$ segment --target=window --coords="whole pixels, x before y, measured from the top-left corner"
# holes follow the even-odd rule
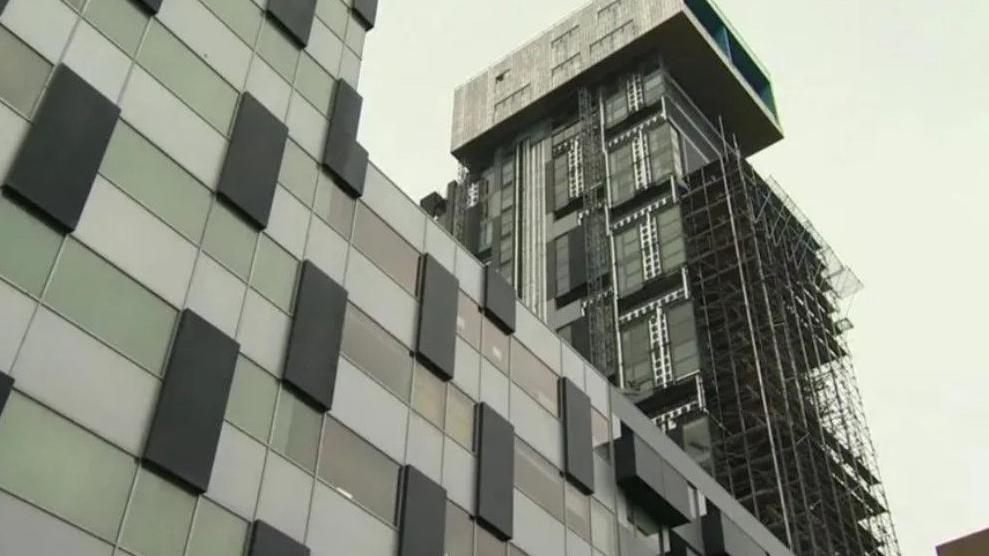
[[[500,370],[507,375],[509,371],[509,337],[500,330],[496,325],[486,318],[482,318],[482,354],[493,364]]]
[[[149,16],[134,2],[127,0],[92,0],[87,4],[84,18],[132,57],[136,53],[145,29]]]
[[[201,496],[189,544],[188,556],[242,556],[248,527],[246,522],[205,498]]]
[[[363,204],[358,204],[354,237],[354,245],[365,255],[409,293],[415,296],[420,253],[389,227],[386,223]]]
[[[613,514],[605,507],[594,499],[591,499],[591,518],[592,544],[606,556],[614,556],[617,552],[617,535],[615,519]]]
[[[559,210],[566,206],[570,201],[570,186],[569,155],[568,151],[554,157],[553,164],[553,181],[552,185],[554,193],[554,205],[553,210]]]
[[[590,540],[591,534],[590,511],[590,501],[589,496],[585,495],[578,490],[568,482],[566,484],[566,503],[567,525],[574,532],[584,539]]]
[[[258,233],[237,214],[233,212],[221,203],[215,202],[210,212],[203,241],[203,250],[223,265],[246,281],[250,272],[257,240]]]
[[[197,498],[146,469],[142,469],[138,476],[134,493],[127,513],[121,545],[139,554],[153,554],[157,556],[182,556],[190,527]]]
[[[404,401],[409,401],[412,378],[412,362],[408,350],[397,340],[390,335],[369,317],[352,305],[348,305],[343,334],[341,351],[357,366],[376,379]]]
[[[558,469],[522,441],[516,437],[515,446],[515,484],[521,492],[525,494],[561,522],[564,520],[564,481]]]
[[[473,556],[474,534],[474,526],[469,514],[448,500],[447,505],[445,535],[445,556]]]
[[[262,234],[258,249],[257,259],[251,279],[251,285],[266,298],[286,313],[291,313],[294,289],[297,281],[298,262],[295,258],[266,235]]]
[[[226,419],[265,444],[269,436],[278,388],[278,384],[275,378],[241,355],[237,361],[226,410]]]
[[[37,296],[41,294],[53,265],[62,242],[62,235],[13,202],[6,196],[0,196],[0,274],[30,294]]]
[[[9,397],[0,423],[0,485],[5,490],[32,502],[86,530],[108,539],[116,538],[136,469],[134,458],[16,392]]]
[[[447,388],[446,417],[445,423],[446,433],[453,439],[469,450],[473,452],[475,408],[473,401],[465,394],[452,385]]]
[[[629,115],[629,110],[625,83],[620,83],[605,100],[605,119],[606,127],[610,127],[625,119]]]
[[[48,304],[86,330],[100,338],[152,372],[160,375],[171,339],[172,331],[177,315],[176,310],[70,237],[65,245],[45,297]]]
[[[554,372],[521,344],[513,340],[511,355],[511,379],[548,411],[555,416],[559,415],[557,385],[557,377]]]
[[[477,541],[476,556],[505,556],[507,548],[507,543],[498,539],[482,527],[478,525],[476,528],[476,535]]]
[[[334,487],[346,497],[359,503],[389,523],[395,523],[399,473],[399,465],[390,459],[381,452],[332,418],[326,417],[325,422],[319,468],[319,477]]]
[[[51,64],[6,29],[6,28],[0,27],[0,52],[4,53],[4,62],[0,67],[0,98],[6,101],[19,112],[29,118],[37,101],[40,96],[48,76],[52,68]]]
[[[317,163],[300,147],[290,138],[286,143],[278,180],[282,185],[306,205],[312,208],[319,170]]]
[[[675,131],[669,124],[663,124],[649,130],[646,134],[652,183],[667,179],[674,175],[679,176],[683,174],[679,153],[678,143]]]
[[[245,42],[253,47],[262,18],[262,13],[253,2],[222,0],[203,0],[203,2]]]
[[[316,109],[324,115],[328,115],[335,84],[333,77],[328,73],[311,57],[307,54],[303,53],[300,60],[297,79],[295,87],[303,97],[307,99]]]
[[[638,318],[621,326],[621,334],[623,359],[625,370],[625,387],[632,391],[639,391],[652,388],[654,384],[654,374],[652,362],[652,350],[649,332],[649,316]]]
[[[700,366],[696,334],[696,329],[692,303],[687,302],[665,309],[669,331],[670,344],[672,355],[674,377],[678,379],[696,370]]]
[[[293,83],[296,68],[300,53],[295,45],[273,21],[265,21],[262,28],[258,47],[258,54],[278,73],[289,83]]]
[[[347,239],[351,238],[356,206],[356,201],[347,195],[326,173],[320,172],[319,175],[314,210],[318,216],[328,223],[333,229]]]
[[[675,205],[655,215],[659,241],[661,267],[664,272],[670,272],[686,263],[686,249],[683,237],[683,229],[679,205]]]
[[[616,260],[618,291],[620,296],[624,296],[639,290],[642,285],[644,277],[639,225],[635,224],[630,227],[616,234],[615,239]]]
[[[459,292],[458,304],[457,327],[458,334],[469,344],[476,349],[481,349],[481,339],[482,315],[478,306],[463,292]]]
[[[441,430],[444,428],[444,419],[446,411],[446,383],[437,378],[433,373],[416,363],[413,383],[412,406],[417,412]]]
[[[571,290],[570,264],[569,257],[569,234],[557,238],[554,242],[553,256],[555,257],[555,288],[556,296],[559,297],[567,293]]]
[[[321,424],[322,415],[307,405],[287,390],[283,389],[279,399],[274,431],[272,435],[271,447],[311,473],[315,470],[317,450]]]
[[[632,143],[628,142],[610,151],[609,156],[609,166],[612,196],[612,205],[618,205],[632,198],[635,193],[635,179],[633,166]]]
[[[345,36],[346,28],[349,18],[349,11],[346,3],[342,0],[318,0],[316,4],[316,14],[338,37],[342,38]]]

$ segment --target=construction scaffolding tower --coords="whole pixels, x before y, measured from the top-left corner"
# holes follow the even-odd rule
[[[703,346],[702,376],[706,409],[710,418],[716,479],[799,555],[899,555],[899,549],[878,474],[875,453],[865,421],[844,334],[849,328],[841,302],[862,284],[844,267],[795,205],[775,183],[765,181],[739,155],[736,148],[726,143],[722,158],[692,173],[681,201],[687,246],[690,287]]]

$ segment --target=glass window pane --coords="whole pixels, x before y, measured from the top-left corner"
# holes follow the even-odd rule
[[[352,232],[356,205],[356,201],[348,196],[329,176],[321,172],[318,185],[314,210],[318,216],[328,223],[331,227],[345,238],[350,239]]]
[[[454,386],[448,386],[446,422],[446,431],[449,436],[469,450],[473,450],[475,407],[471,399]]]
[[[102,175],[197,245],[201,240],[210,206],[211,194],[207,188],[136,131],[121,120],[115,129],[101,167]]]
[[[258,234],[252,227],[239,216],[218,201],[213,206],[209,216],[203,241],[203,249],[210,255],[244,280],[249,276]]]
[[[552,370],[518,342],[513,339],[511,354],[511,374],[512,380],[552,414],[558,417],[558,406],[557,377]]]
[[[85,19],[93,25],[128,54],[132,56],[136,53],[149,17],[136,3],[129,0],[89,0],[84,15]]]
[[[280,170],[279,182],[295,196],[309,207],[312,207],[319,169],[317,163],[292,140],[287,140]]]
[[[570,529],[583,538],[589,540],[591,535],[590,512],[590,501],[588,496],[583,494],[570,484],[566,482],[566,498],[567,524]]]
[[[476,349],[481,350],[481,327],[482,315],[478,306],[464,292],[459,292],[457,323],[457,331],[460,336]]]
[[[137,483],[124,526],[122,545],[140,554],[160,556],[179,556],[183,554],[197,498],[146,469],[142,469],[138,476]]]
[[[515,455],[515,485],[530,498],[559,520],[564,521],[564,498],[563,479],[558,469],[522,441],[516,438]]]
[[[482,354],[501,371],[507,375],[509,372],[509,337],[500,330],[496,325],[486,318],[482,318]]]
[[[399,465],[354,433],[331,418],[327,418],[324,429],[319,471],[319,476],[349,498],[356,501],[390,523],[395,522],[397,492],[399,475]]]
[[[282,248],[266,235],[262,234],[259,242],[257,259],[251,280],[251,285],[273,303],[287,313],[291,313],[298,266],[298,261],[287,251]]]
[[[386,223],[363,204],[358,204],[353,244],[366,256],[407,291],[415,296],[418,270],[419,252],[389,227]]]
[[[397,340],[375,323],[372,319],[352,305],[348,305],[343,334],[341,350],[353,363],[380,382],[404,401],[408,402],[412,383],[412,361],[408,350]]]
[[[235,515],[227,511],[205,498],[201,498],[196,515],[189,546],[188,556],[242,556],[248,529],[247,523]]]
[[[313,59],[307,54],[303,54],[300,60],[297,80],[295,88],[320,112],[324,115],[328,114],[334,89],[335,82],[332,76],[328,73]]]
[[[287,390],[283,389],[279,401],[274,430],[271,443],[271,447],[311,472],[315,470],[318,444],[322,415],[307,405]]]
[[[139,63],[208,122],[225,135],[229,130],[238,100],[237,91],[191,50],[161,24],[154,19],[142,46],[138,59]]]
[[[6,403],[0,426],[0,486],[106,539],[115,539],[136,469],[133,458],[14,391]]]
[[[300,51],[282,30],[277,27],[273,21],[266,21],[261,30],[261,36],[258,47],[258,53],[270,66],[290,83],[293,82]]]
[[[48,304],[87,330],[130,357],[150,371],[160,374],[171,338],[171,334],[177,315],[176,310],[70,237],[66,244],[45,297]]]
[[[617,552],[616,544],[617,538],[615,519],[613,514],[601,504],[595,500],[591,498],[591,516],[592,544],[606,556],[614,556]]]
[[[482,527],[478,526],[476,528],[477,547],[476,552],[477,556],[505,556],[507,552],[507,543],[499,540]]]
[[[5,28],[0,27],[0,52],[3,52],[3,62],[0,66],[0,96],[23,115],[30,117],[52,67],[45,59],[30,48]]]
[[[413,386],[412,403],[413,408],[421,415],[442,430],[444,426],[444,420],[446,400],[446,383],[437,378],[432,372],[416,363]]]
[[[250,46],[253,46],[262,18],[262,13],[257,7],[255,3],[249,0],[203,0],[203,2],[243,40]]]
[[[36,296],[40,295],[53,265],[62,241],[62,235],[5,196],[0,198],[0,274],[27,292]]]
[[[448,502],[446,516],[445,541],[445,556],[473,556],[474,526],[469,514],[452,503]]]
[[[259,440],[266,443],[270,432],[278,388],[276,379],[249,360],[240,355],[237,362],[227,405],[226,416],[228,420]]]

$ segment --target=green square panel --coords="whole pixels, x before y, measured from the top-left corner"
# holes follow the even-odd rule
[[[6,29],[0,25],[0,50],[3,54],[3,63],[0,63],[0,97],[25,116],[30,117],[52,68],[51,64]]]
[[[138,554],[150,556],[182,556],[188,535],[197,498],[148,470],[143,468],[138,477],[137,482],[124,525],[122,545]]]
[[[312,158],[293,141],[287,140],[278,181],[307,206],[311,208],[313,204],[317,180],[319,173],[319,167],[316,161]]]
[[[287,313],[291,313],[293,296],[298,268],[298,262],[295,258],[266,235],[262,234],[258,249],[258,255],[251,281],[253,287],[273,303]]]
[[[71,238],[66,244],[44,298],[49,305],[92,334],[100,338],[150,371],[160,374],[169,345],[177,314],[176,310],[75,240]]]
[[[130,0],[90,0],[84,13],[84,18],[132,57],[136,53],[141,41],[146,26],[150,18],[136,3]]]
[[[265,444],[270,432],[278,386],[275,378],[249,360],[241,356],[238,360],[234,375],[226,411],[227,419]]]
[[[303,54],[300,60],[297,79],[295,88],[319,111],[325,115],[328,114],[336,80],[328,73],[312,58],[308,54]]]
[[[258,234],[244,219],[221,203],[217,202],[213,206],[208,219],[203,244],[203,249],[214,258],[233,272],[246,281],[250,273]]]
[[[261,35],[258,47],[258,54],[278,73],[289,83],[293,83],[297,64],[300,56],[300,51],[288,36],[272,22],[268,21],[262,26]]]
[[[272,438],[271,447],[289,458],[299,465],[311,472],[315,472],[317,451],[320,432],[322,425],[322,415],[307,405],[294,395],[283,389],[279,401],[274,432]]]
[[[0,275],[34,296],[40,295],[53,265],[62,241],[62,235],[6,197],[0,197]]]
[[[198,506],[189,544],[187,556],[242,556],[248,530],[248,526],[246,522],[205,498],[201,498]]]

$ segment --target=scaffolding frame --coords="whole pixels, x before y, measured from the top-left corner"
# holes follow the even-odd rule
[[[775,182],[763,180],[726,140],[722,158],[687,176],[688,186],[681,196],[692,295],[705,360],[701,372],[706,410],[711,423],[716,478],[761,521],[799,555],[899,555],[899,547],[889,514],[844,334],[849,328],[842,303],[862,286],[856,277],[835,255],[795,204]]]

